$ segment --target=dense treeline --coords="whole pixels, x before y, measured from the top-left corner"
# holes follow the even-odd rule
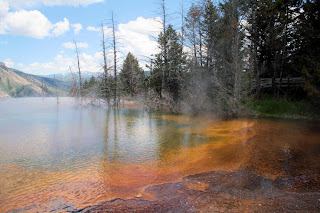
[[[192,4],[182,21],[182,27],[177,31],[173,25],[168,24],[165,0],[161,1],[163,28],[158,37],[159,51],[149,63],[150,75],[145,75],[136,58],[130,52],[126,57],[119,75],[108,75],[108,68],[105,62],[104,67],[105,71],[100,84],[100,96],[104,97],[109,101],[113,95],[114,103],[121,96],[133,96],[144,93],[147,102],[165,103],[173,108],[190,110],[197,112],[204,110],[213,110],[219,113],[230,115],[237,115],[241,109],[244,99],[248,97],[260,99],[267,95],[277,99],[281,98],[290,99],[308,98],[314,101],[320,98],[320,52],[319,48],[320,38],[320,1],[284,0],[226,0],[216,5],[210,0],[202,0]],[[271,86],[266,88],[261,87],[261,79],[271,78]],[[298,77],[302,83],[298,86],[290,84],[289,80],[293,77]],[[116,46],[116,36],[114,31],[113,36],[114,46]]]
[[[273,96],[275,97],[291,91],[283,91],[275,86],[275,78],[282,78],[297,76],[303,76],[307,78],[307,82],[305,88],[309,95],[315,95],[319,94],[319,60],[320,24],[319,20],[320,12],[320,5],[319,1],[304,1],[296,0],[286,1],[269,1],[255,2],[257,1],[248,2],[248,7],[255,8],[250,11],[248,18],[249,25],[248,30],[250,34],[249,38],[251,42],[250,48],[253,68],[258,81],[259,77],[269,77],[273,79]],[[257,88],[257,98],[261,96],[259,88]]]

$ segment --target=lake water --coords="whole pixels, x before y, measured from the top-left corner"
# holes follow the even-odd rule
[[[272,120],[241,119],[221,121],[203,117],[194,117],[156,112],[149,112],[139,108],[129,107],[118,109],[97,109],[76,107],[80,100],[69,98],[62,98],[57,106],[55,98],[22,98],[18,99],[0,99],[0,213],[13,210],[17,212],[58,211],[77,209],[116,198],[136,198],[150,200],[156,199],[144,191],[146,187],[158,184],[178,181],[188,175],[217,170],[232,171],[243,168],[272,179],[282,176],[290,178],[303,178],[312,184],[315,177],[320,178],[320,122]]]

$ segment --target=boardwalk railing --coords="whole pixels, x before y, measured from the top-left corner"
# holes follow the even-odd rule
[[[281,80],[281,84],[280,83],[280,78],[276,78],[275,81],[275,85],[276,87],[280,87],[280,84],[281,86],[281,87],[296,86],[300,86],[307,81],[305,79],[304,77],[291,77],[289,78],[282,78]],[[260,88],[268,88],[272,87],[272,78],[260,78]],[[255,80],[254,83],[255,85]]]

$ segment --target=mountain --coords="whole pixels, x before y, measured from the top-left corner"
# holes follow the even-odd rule
[[[42,75],[42,77],[51,78],[55,78],[62,81],[73,81],[73,77],[74,78],[78,81],[79,78],[78,73],[72,73],[74,74],[68,73],[64,73],[66,74],[58,74]],[[88,80],[93,76],[96,77],[103,75],[103,73],[101,72],[94,72],[82,71],[81,73],[81,77],[83,81]]]
[[[29,74],[24,73],[20,71],[10,68],[6,67],[5,64],[0,62],[0,97],[36,97],[44,95],[47,96],[55,96],[56,86],[59,96],[63,96],[67,95],[71,87],[71,83],[40,76]]]

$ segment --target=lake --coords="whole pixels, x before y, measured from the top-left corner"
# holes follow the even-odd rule
[[[20,212],[70,211],[117,198],[132,199],[157,200],[154,196],[145,190],[148,187],[160,184],[178,182],[187,176],[205,172],[216,171],[230,172],[244,169],[267,179],[287,178],[285,188],[296,188],[310,186],[310,190],[319,192],[320,162],[320,122],[267,119],[249,119],[219,120],[204,116],[196,117],[158,112],[151,112],[137,107],[126,107],[119,109],[87,108],[76,107],[79,103],[78,99],[61,97],[58,105],[55,98],[20,98],[18,99],[0,99],[0,212]],[[298,184],[297,179],[305,185]]]

